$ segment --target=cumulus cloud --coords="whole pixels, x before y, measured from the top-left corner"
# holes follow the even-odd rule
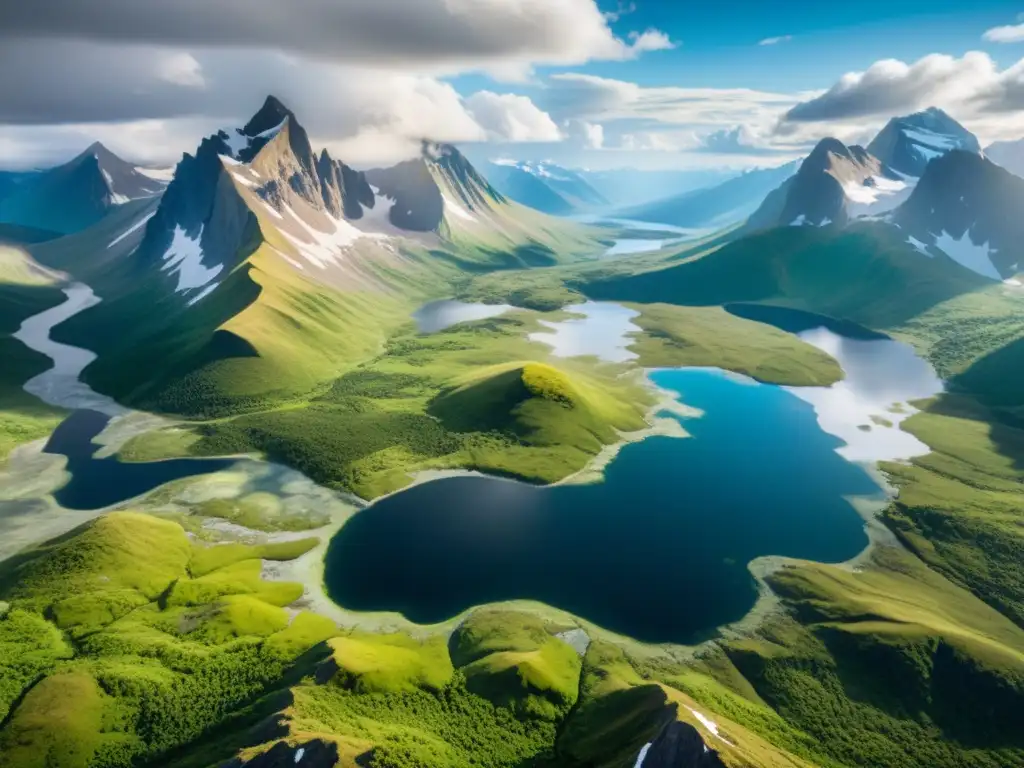
[[[900,114],[934,104],[959,104],[971,101],[982,91],[993,86],[1000,79],[995,62],[985,53],[973,51],[960,58],[939,54],[928,55],[911,64],[892,59],[878,61],[865,71],[847,73],[823,94],[795,106],[786,113],[786,120],[800,122],[815,122],[872,116]]]
[[[771,46],[790,41],[792,40],[792,35],[784,35],[782,36],[770,37],[762,39],[758,43],[759,46]]]
[[[603,149],[605,142],[605,136],[604,127],[600,124],[576,119],[565,121],[566,136],[584,149]]]
[[[189,87],[202,88],[206,85],[201,66],[197,60],[189,53],[180,51],[176,52],[168,52],[157,56],[154,65],[156,75],[169,83]]]
[[[1024,42],[1024,23],[1021,24],[1000,26],[988,29],[983,35],[983,39],[990,42],[1003,43],[1013,43]]]
[[[499,94],[489,91],[480,91],[466,99],[466,106],[470,114],[487,134],[489,140],[501,142],[552,142],[561,140],[562,136],[557,126],[549,115],[537,107],[528,97],[512,94]]]
[[[668,35],[661,31],[652,28],[640,33],[634,31],[629,34],[631,52],[635,54],[650,51],[668,50],[676,47],[676,43],[671,40]]]
[[[180,47],[249,47],[282,51],[362,65],[409,66],[445,69],[504,67],[535,64],[570,65],[593,59],[623,59],[665,46],[657,31],[644,32],[629,43],[615,36],[594,0],[333,0],[147,0],[89,0],[36,0],[0,5],[0,36],[12,40],[39,38],[153,44]]]
[[[702,151],[723,154],[743,154],[747,155],[776,152],[776,150],[767,145],[765,141],[749,127],[745,125],[738,125],[730,128],[720,129],[709,133],[700,138],[700,147]]]

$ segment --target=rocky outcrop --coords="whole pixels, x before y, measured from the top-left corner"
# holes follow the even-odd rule
[[[708,748],[695,726],[677,720],[667,724],[650,746],[641,764],[642,768],[727,768],[716,752]]]

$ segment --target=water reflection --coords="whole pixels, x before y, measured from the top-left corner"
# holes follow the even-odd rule
[[[450,299],[429,302],[418,309],[413,316],[421,333],[434,333],[462,322],[480,320],[501,315],[513,309],[512,305],[500,304],[494,304],[468,303]]]
[[[900,429],[899,424],[914,411],[910,401],[934,396],[943,390],[943,383],[929,363],[916,355],[909,345],[889,339],[868,340],[845,338],[822,326],[798,333],[800,338],[834,357],[844,369],[845,378],[831,387],[789,387],[787,391],[814,406],[821,429],[842,439],[847,443],[837,451],[850,461],[887,461],[910,458],[928,453],[930,448],[911,434]]]
[[[584,317],[575,317],[562,321],[540,321],[551,332],[536,332],[529,335],[530,340],[541,342],[551,346],[555,357],[570,357],[592,355],[609,362],[625,362],[638,356],[627,348],[633,341],[632,334],[643,330],[630,321],[640,313],[616,303],[588,301],[582,304],[567,307],[566,311]]]

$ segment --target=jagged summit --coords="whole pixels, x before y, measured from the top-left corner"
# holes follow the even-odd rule
[[[910,185],[900,176],[864,148],[856,145],[849,146],[832,137],[821,140],[804,161],[795,175],[767,197],[761,207],[751,216],[750,227],[757,229],[775,226],[845,224],[859,216],[876,215],[892,209],[910,194]]]
[[[977,154],[981,152],[980,144],[975,136],[944,111],[936,107],[931,107],[925,110],[901,117],[892,118],[868,146],[868,151],[895,171],[907,177],[920,177],[930,161],[956,148]]]
[[[993,280],[1007,279],[1018,273],[1024,261],[1024,218],[1019,214],[1024,208],[1024,181],[978,154],[964,150],[954,150],[930,163],[910,198],[893,215],[893,220],[919,250],[929,253],[936,248],[967,268]]]
[[[279,127],[287,118],[294,118],[294,114],[278,99],[272,95],[268,95],[263,105],[243,127],[242,132],[249,136],[255,136],[266,131]]]

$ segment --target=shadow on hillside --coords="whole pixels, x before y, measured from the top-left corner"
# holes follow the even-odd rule
[[[999,454],[1011,460],[1014,469],[1024,472],[1024,423],[1019,425],[1002,417],[1008,414],[1004,411],[987,408],[970,395],[953,393],[944,395],[929,401],[922,409],[929,413],[986,423],[989,428],[989,436]]]

